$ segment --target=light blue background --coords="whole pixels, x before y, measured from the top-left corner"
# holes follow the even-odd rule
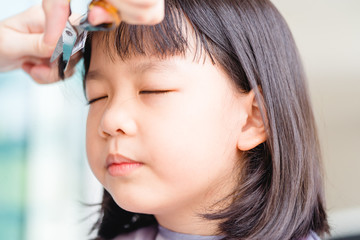
[[[51,85],[38,85],[21,70],[0,74],[0,239],[16,240],[67,239],[86,239],[88,231],[95,216],[89,220],[85,218],[92,212],[96,212],[96,208],[88,208],[82,203],[98,203],[100,194],[100,188],[90,172],[86,162],[84,140],[87,108],[83,96],[81,66],[79,70],[71,79]],[[40,1],[18,0],[8,1],[1,0],[0,20],[18,13],[35,4],[40,4]],[[73,12],[84,13],[87,1],[75,0],[71,2]]]

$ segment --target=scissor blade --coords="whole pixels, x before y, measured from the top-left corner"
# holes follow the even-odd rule
[[[69,22],[67,22],[66,27],[64,31],[62,36],[63,38],[63,46],[64,60],[69,60],[71,56],[72,50],[75,44],[77,37],[77,33],[76,31]]]
[[[82,33],[78,35],[76,42],[72,50],[72,54],[71,55],[77,54],[76,53],[84,48],[87,36],[87,31],[82,31]]]
[[[55,49],[50,59],[50,62],[54,62],[64,51],[64,40],[63,35],[67,36],[66,32],[65,31],[67,30],[71,32],[69,33],[74,33],[78,36],[75,38],[81,38],[74,41],[76,41],[75,45],[76,45],[72,51],[71,55],[74,55],[75,53],[83,48],[83,39],[84,41],[86,40],[87,32],[82,27],[69,25],[69,23],[67,23],[66,27],[63,32],[58,41]],[[74,27],[75,29],[75,30],[73,29]],[[77,48],[81,47],[80,48],[80,49]],[[75,48],[76,46],[76,50]]]
[[[60,55],[63,51],[63,39],[61,35],[58,41],[55,49],[50,59],[50,62],[52,62],[56,60]]]
[[[66,63],[64,67],[64,71],[66,70],[68,63],[72,54],[73,49],[77,38],[78,36],[76,31],[69,21],[68,21],[66,25],[65,29],[62,36],[63,38],[63,61]]]

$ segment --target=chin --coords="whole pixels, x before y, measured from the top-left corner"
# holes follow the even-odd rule
[[[156,214],[157,211],[160,207],[159,201],[155,204],[151,201],[149,201],[149,198],[144,195],[139,196],[139,195],[134,196],[134,195],[122,193],[114,194],[111,193],[111,195],[118,206],[123,209],[130,212],[146,214]]]

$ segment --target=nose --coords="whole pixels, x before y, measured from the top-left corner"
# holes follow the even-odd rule
[[[136,134],[137,130],[137,125],[132,113],[134,106],[130,103],[133,101],[126,100],[119,104],[113,103],[109,103],[103,114],[99,127],[99,135],[105,138],[110,136],[125,135],[132,136]]]

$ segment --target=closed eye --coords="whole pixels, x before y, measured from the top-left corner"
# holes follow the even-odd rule
[[[89,105],[93,103],[102,99],[104,99],[108,97],[106,96],[101,96],[103,97],[94,98],[96,99],[89,100],[87,104]]]
[[[173,91],[171,90],[143,90],[145,91],[140,91],[139,94],[163,94],[168,93]]]

